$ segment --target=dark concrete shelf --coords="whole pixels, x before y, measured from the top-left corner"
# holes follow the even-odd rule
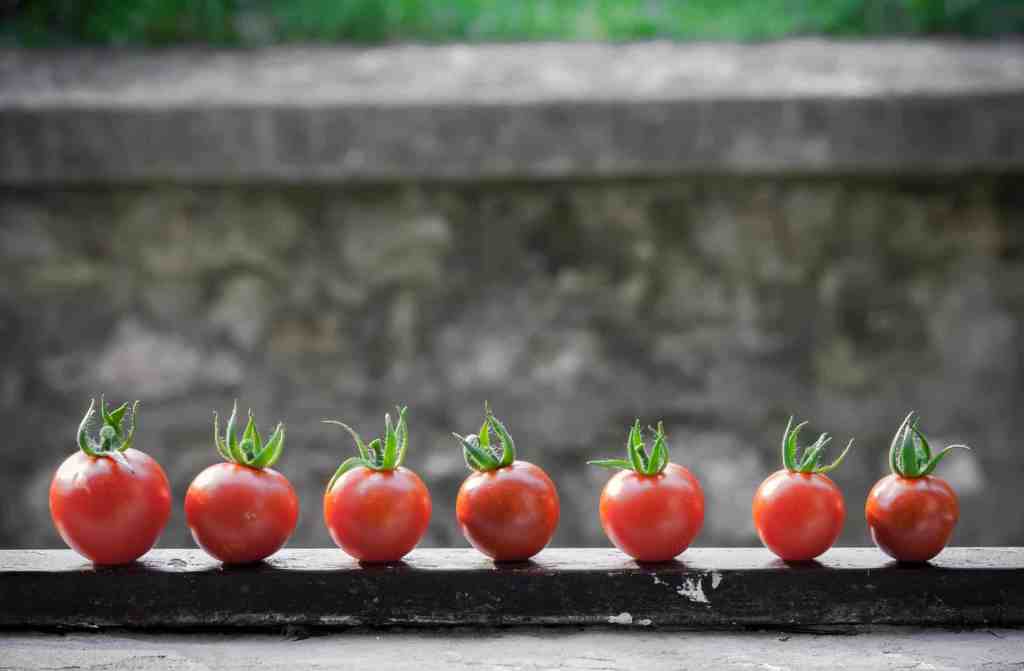
[[[395,625],[629,624],[707,627],[895,624],[1008,626],[1024,624],[1024,548],[951,548],[927,566],[897,566],[873,548],[834,549],[811,565],[786,565],[762,549],[690,549],[675,563],[640,566],[612,549],[549,549],[529,563],[497,566],[470,549],[418,550],[399,565],[361,567],[337,550],[286,550],[257,567],[223,568],[198,550],[155,550],[133,567],[96,568],[68,550],[0,550],[0,626],[9,627],[215,627]]]

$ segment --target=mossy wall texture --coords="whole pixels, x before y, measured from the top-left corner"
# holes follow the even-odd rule
[[[968,442],[976,451],[953,455],[939,468],[963,496],[956,544],[1024,545],[1024,509],[1020,504],[1024,411],[1024,178],[1009,176],[942,181],[762,178],[358,187],[106,187],[78,190],[4,190],[0,194],[0,422],[4,428],[0,546],[60,546],[47,513],[47,487],[55,466],[74,449],[74,431],[91,395],[143,400],[136,445],[162,462],[173,483],[176,513],[160,545],[191,546],[180,505],[190,478],[217,459],[212,439],[212,410],[252,406],[263,428],[285,420],[288,439],[279,467],[299,489],[304,508],[292,546],[329,545],[320,510],[323,487],[338,463],[354,450],[344,433],[318,420],[339,417],[369,435],[383,430],[383,414],[397,402],[410,405],[411,447],[408,462],[431,486],[435,509],[426,545],[463,546],[453,519],[454,494],[467,471],[450,431],[475,431],[487,398],[512,431],[523,458],[545,466],[560,487],[563,509],[556,545],[604,545],[595,508],[607,473],[583,464],[589,458],[620,455],[632,419],[667,422],[673,460],[690,467],[704,484],[709,505],[700,545],[756,544],[749,508],[756,484],[779,465],[778,442],[790,413],[857,445],[835,477],[847,496],[848,518],[842,544],[868,543],[861,509],[867,489],[883,472],[890,437],[907,411],[918,410],[934,443]]]

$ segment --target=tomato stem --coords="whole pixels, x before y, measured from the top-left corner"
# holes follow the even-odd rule
[[[826,433],[822,433],[813,444],[804,448],[802,452],[798,444],[799,434],[803,427],[807,425],[806,421],[793,425],[794,417],[790,416],[782,440],[782,458],[783,466],[791,472],[824,474],[833,470],[840,465],[853,445],[853,439],[850,440],[839,457],[830,464],[822,465],[820,461],[826,447],[833,439]]]
[[[96,413],[95,398],[91,399],[90,405],[79,426],[77,434],[77,443],[82,452],[93,457],[109,457],[127,464],[122,453],[132,446],[136,425],[136,416],[139,402],[135,401],[130,408],[127,402],[113,410],[108,411],[104,398],[101,394],[99,413],[103,422],[97,434],[98,440],[91,438],[88,434],[89,425]],[[130,425],[126,433],[123,426],[127,414]]]
[[[241,441],[238,440],[235,430],[237,415],[237,400],[235,400],[223,438],[220,436],[218,412],[214,411],[214,438],[217,451],[225,461],[257,469],[269,468],[277,462],[282,455],[285,436],[285,425],[279,421],[274,431],[265,443],[257,428],[252,410],[248,410],[248,421],[244,429]]]
[[[404,461],[408,448],[408,429],[406,417],[407,406],[396,406],[398,413],[398,422],[393,422],[390,413],[385,413],[385,433],[383,438],[375,438],[367,444],[357,432],[347,424],[338,420],[322,420],[323,423],[333,424],[341,427],[351,435],[358,451],[358,456],[344,460],[331,478],[327,486],[328,492],[340,477],[353,468],[361,466],[377,471],[392,471],[400,467]]]
[[[652,476],[662,473],[669,463],[669,455],[663,423],[659,421],[656,428],[648,427],[649,431],[654,434],[654,441],[650,454],[647,453],[639,418],[631,427],[626,443],[627,459],[607,459],[593,460],[586,462],[590,465],[613,470],[631,470],[640,474]]]
[[[455,433],[451,434],[461,443],[463,450],[463,458],[468,468],[475,471],[482,472],[495,470],[512,464],[516,458],[516,453],[514,441],[506,427],[493,413],[488,402],[485,402],[485,419],[478,433],[465,436]],[[498,445],[493,445],[491,436],[492,432],[497,437]]]
[[[904,478],[912,479],[930,475],[949,452],[955,449],[972,449],[966,445],[956,444],[947,446],[934,455],[928,440],[919,428],[920,421],[912,410],[905,418],[895,433],[889,452],[889,461],[892,472]]]

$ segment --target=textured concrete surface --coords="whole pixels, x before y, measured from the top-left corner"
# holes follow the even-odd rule
[[[324,49],[105,51],[0,51],[0,183],[17,185],[168,180],[193,183],[254,182],[536,179],[705,174],[952,174],[1000,172],[1024,167],[1024,47],[1019,43],[985,45],[950,42],[834,42],[801,40],[769,44],[517,45]]]
[[[225,567],[199,550],[154,550],[132,566],[97,568],[69,550],[0,550],[0,627],[131,627],[156,629],[178,627],[245,627],[270,629],[284,625],[332,626],[449,625],[536,625],[631,624],[635,626],[741,627],[899,624],[921,626],[1024,626],[1024,548],[948,548],[927,565],[899,565],[874,548],[832,548],[815,563],[787,565],[763,548],[691,548],[675,562],[641,566],[616,550],[547,548],[529,562],[497,565],[472,549],[417,549],[400,564],[364,567],[337,550],[284,550],[257,566]]]
[[[821,634],[769,631],[740,633],[657,630],[484,630],[476,631],[355,631],[303,638],[310,633],[297,630],[284,635],[225,634],[55,634],[0,632],[0,670],[46,671],[79,669],[174,670],[227,669],[301,671],[308,669],[349,669],[362,668],[417,671],[432,668],[522,670],[573,669],[593,671],[634,670],[728,669],[766,671],[803,671],[808,669],[945,671],[959,669],[1010,670],[1024,668],[1024,630],[951,631],[906,629],[878,629],[867,633]]]
[[[845,490],[849,514],[841,545],[868,544],[861,507],[868,488],[887,470],[885,452],[905,412],[916,409],[934,443],[966,442],[976,449],[951,455],[939,468],[961,495],[961,518],[953,545],[1024,545],[1020,436],[1024,434],[1024,180],[1009,176],[990,180],[668,180],[441,186],[190,188],[154,185],[135,189],[0,190],[0,426],[4,426],[0,547],[61,547],[49,521],[46,493],[54,469],[74,448],[74,434],[91,395],[142,400],[137,446],[155,456],[170,474],[176,503],[163,547],[193,547],[179,504],[192,477],[217,459],[212,440],[212,410],[228,411],[233,397],[254,410],[261,427],[285,420],[289,433],[280,467],[302,495],[302,511],[292,547],[331,546],[320,512],[321,491],[338,463],[354,451],[347,434],[318,420],[335,416],[374,436],[383,430],[383,414],[399,401],[410,405],[410,465],[433,490],[434,515],[425,546],[465,547],[454,521],[454,496],[467,471],[451,432],[476,430],[487,398],[507,423],[524,457],[548,469],[561,491],[562,515],[555,546],[607,546],[597,518],[598,495],[609,473],[585,465],[586,459],[620,455],[632,420],[666,421],[672,456],[702,479],[708,499],[706,522],[697,546],[759,545],[750,520],[750,498],[761,480],[780,465],[778,444],[790,412],[811,421],[811,429],[858,441],[834,480]]]

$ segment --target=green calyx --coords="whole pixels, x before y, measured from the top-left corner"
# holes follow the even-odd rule
[[[390,413],[385,415],[385,433],[383,438],[375,438],[366,444],[357,432],[345,423],[335,420],[321,420],[325,423],[334,424],[345,429],[354,439],[359,455],[345,460],[339,467],[327,485],[328,492],[340,477],[354,468],[361,466],[377,471],[393,471],[400,467],[404,461],[408,446],[408,429],[406,419],[407,407],[396,407],[398,414],[398,422],[393,424]]]
[[[906,417],[895,434],[890,448],[889,461],[892,472],[904,478],[917,478],[929,475],[933,472],[942,459],[951,451],[957,448],[971,450],[968,446],[960,444],[950,445],[933,455],[929,444],[919,427],[919,418],[915,417],[915,413],[911,412]]]
[[[485,403],[485,419],[478,434],[465,436],[454,433],[455,438],[459,440],[463,448],[463,456],[466,464],[470,469],[480,472],[492,471],[512,464],[516,458],[514,441],[503,423],[495,417],[490,408],[489,404]],[[497,440],[497,445],[494,444],[494,436]]]
[[[220,436],[218,413],[214,412],[214,431],[215,443],[219,453],[226,461],[257,469],[267,468],[274,465],[281,456],[285,435],[284,425],[279,422],[271,436],[265,443],[257,429],[252,411],[248,412],[248,420],[240,441],[236,435],[237,405],[236,401],[226,427],[224,437]]]
[[[821,466],[820,461],[824,449],[831,441],[831,437],[826,433],[822,433],[812,445],[802,448],[802,453],[797,457],[801,449],[798,445],[798,439],[800,431],[808,422],[802,422],[793,427],[794,418],[790,416],[782,441],[782,458],[784,467],[791,472],[824,474],[833,470],[840,465],[851,448],[854,442],[852,438],[839,457],[829,464]]]
[[[661,474],[669,463],[669,454],[663,424],[660,420],[656,429],[647,427],[654,435],[654,442],[649,455],[646,448],[639,419],[637,419],[630,430],[626,445],[628,459],[608,459],[588,461],[588,464],[608,469],[631,470],[639,474],[651,476]]]
[[[129,406],[127,402],[112,410],[108,410],[103,396],[101,396],[99,412],[102,419],[102,425],[98,433],[98,440],[88,436],[88,428],[96,411],[95,399],[91,399],[90,405],[78,429],[77,441],[81,451],[92,457],[110,457],[123,464],[128,465],[123,453],[132,446],[135,429],[138,401],[131,405],[128,428],[126,432],[123,425],[125,417],[129,412]]]

